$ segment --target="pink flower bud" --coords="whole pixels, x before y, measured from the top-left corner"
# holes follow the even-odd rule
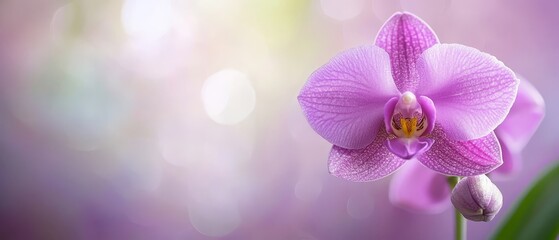
[[[455,187],[452,192],[451,200],[455,208],[467,219],[474,221],[483,221],[487,222],[492,220],[502,207],[503,198],[501,193],[495,184],[494,185],[486,175],[479,175],[477,176],[467,177],[461,180]]]

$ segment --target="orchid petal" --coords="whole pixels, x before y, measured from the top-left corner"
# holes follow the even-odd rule
[[[539,126],[545,114],[545,104],[543,98],[537,90],[527,80],[521,80],[520,83],[516,99],[509,113],[503,122],[495,131],[496,134],[501,141],[503,145],[505,145],[512,151],[520,151],[527,143],[533,135]]]
[[[446,209],[449,205],[449,198],[451,190],[447,182],[447,177],[429,169],[424,166],[417,161],[410,161],[396,172],[390,183],[389,196],[392,203],[409,211],[421,213],[439,213]]]
[[[303,111],[312,128],[320,135],[334,145],[350,149],[358,149],[369,145],[374,139],[383,121],[383,106],[390,98],[398,95],[399,93],[391,77],[388,54],[380,48],[375,46],[364,46],[342,52],[312,74],[301,91],[298,98]]]
[[[387,139],[386,144],[387,148],[394,154],[399,157],[403,159],[408,160],[419,154],[423,153],[429,149],[433,143],[433,139],[420,137],[421,138],[403,138]]]
[[[398,102],[398,97],[393,97],[385,104],[384,111],[384,122],[386,130],[388,133],[392,133],[393,131],[391,126],[392,118],[393,113],[396,106]]]
[[[410,91],[415,91],[418,86],[418,74],[416,68],[416,61],[421,53],[428,48],[439,42],[437,37],[431,28],[427,24],[417,17],[409,13],[396,13],[385,23],[377,35],[375,44],[387,51],[390,56],[393,77],[397,87],[401,92]]]
[[[383,127],[380,127],[379,133],[371,144],[364,148],[355,150],[347,149],[337,146],[333,146],[329,158],[329,170],[332,175],[348,180],[356,182],[361,182],[377,180],[390,174],[397,170],[406,161],[396,157],[383,145],[388,135]]]
[[[500,179],[505,179],[512,176],[517,173],[518,173],[522,166],[521,155],[520,151],[511,151],[507,144],[503,143],[501,139],[499,140],[501,147],[503,159],[503,164],[491,172],[491,176]]]
[[[437,124],[430,136],[434,139],[434,143],[429,150],[422,154],[417,156],[417,159],[427,167],[435,171],[446,175],[461,176],[469,176],[485,174],[493,170],[502,164],[501,149],[497,139],[494,133],[478,139],[466,141],[457,141],[448,137],[440,125]]]
[[[424,52],[418,60],[417,65],[420,77],[420,87],[417,94],[431,97],[437,108],[437,120],[442,126],[450,138],[462,141],[480,138],[488,135],[504,120],[514,102],[518,85],[518,80],[512,71],[494,57],[476,49],[456,44],[437,44]]]
[[[426,117],[428,122],[427,128],[424,133],[424,135],[427,134],[431,133],[434,128],[436,121],[436,109],[433,101],[429,98],[425,96],[420,96],[418,99],[418,103],[419,103],[422,109],[422,110]]]

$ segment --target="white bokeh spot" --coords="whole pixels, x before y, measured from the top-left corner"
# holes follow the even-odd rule
[[[206,112],[211,119],[220,124],[229,125],[233,125],[242,121],[254,110],[255,104],[255,92],[247,76],[243,73],[237,70],[231,69],[224,69],[210,76],[205,82],[202,89],[202,99]]]
[[[173,9],[170,0],[126,0],[122,7],[121,19],[124,29],[128,35],[147,40],[157,40],[170,31],[173,21]]]

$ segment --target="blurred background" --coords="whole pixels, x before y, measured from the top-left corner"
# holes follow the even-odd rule
[[[372,43],[379,28],[395,11],[411,11],[430,24],[442,42],[469,45],[494,55],[539,89],[547,103],[547,115],[538,131],[525,150],[522,171],[512,178],[496,182],[505,196],[504,209],[491,223],[469,223],[468,235],[473,239],[486,239],[503,219],[521,194],[539,174],[554,164],[559,154],[559,110],[556,106],[559,70],[559,1],[437,0],[125,0],[121,1],[2,0],[0,6],[0,239],[402,239],[450,239],[453,235],[453,213],[451,209],[436,215],[413,214],[392,206],[388,200],[389,177],[376,182],[353,183],[329,176],[326,161],[330,145],[308,127],[295,98],[310,73],[338,52],[351,47]]]

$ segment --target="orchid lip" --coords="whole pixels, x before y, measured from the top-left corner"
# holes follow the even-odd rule
[[[433,140],[425,137],[421,137],[419,138],[402,138],[388,139],[386,142],[386,146],[392,153],[401,158],[405,160],[408,160],[413,158],[417,155],[429,150],[434,142]]]
[[[393,98],[385,105],[394,109],[388,109],[385,113],[391,114],[384,117],[390,123],[386,126],[396,138],[386,140],[386,146],[392,153],[401,158],[407,160],[419,155],[430,149],[434,140],[423,136],[429,133],[433,129],[429,125],[430,124],[429,118],[434,119],[434,107],[423,99],[427,97],[422,96],[418,99],[412,92],[406,91],[398,98]],[[426,107],[424,112],[422,104]]]

